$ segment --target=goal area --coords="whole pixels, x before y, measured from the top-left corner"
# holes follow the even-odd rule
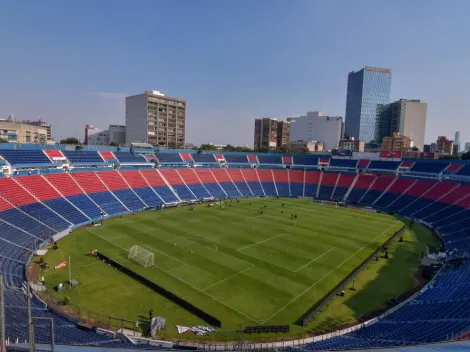
[[[129,259],[145,267],[153,266],[154,262],[154,253],[141,247],[137,245],[135,245],[131,247],[130,252],[128,258]]]

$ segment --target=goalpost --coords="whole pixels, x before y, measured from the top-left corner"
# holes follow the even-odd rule
[[[128,258],[129,259],[145,267],[153,266],[154,262],[154,253],[143,248],[137,245],[135,245],[131,247],[130,252]]]

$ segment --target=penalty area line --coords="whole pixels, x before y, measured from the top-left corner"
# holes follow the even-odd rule
[[[182,282],[188,286],[205,295],[220,303],[230,309],[244,316],[250,320],[261,325],[262,321],[254,319],[254,318],[244,313],[237,309],[232,307],[224,302],[194,286],[186,281],[163,269],[153,264],[153,268],[154,267],[169,275],[179,281]],[[91,230],[87,229],[90,233],[92,233],[98,237],[99,237],[124,251],[129,252],[129,250],[127,250],[108,240],[100,236]]]

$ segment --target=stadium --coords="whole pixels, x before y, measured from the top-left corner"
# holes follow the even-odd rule
[[[239,350],[244,349],[338,350],[419,345],[465,339],[470,324],[468,256],[470,189],[470,165],[463,161],[359,159],[321,155],[215,153],[196,151],[156,151],[152,148],[103,148],[61,146],[43,147],[24,145],[15,149],[4,145],[0,151],[0,194],[2,305],[8,349],[18,350],[26,344],[92,346],[132,349],[170,348]]]

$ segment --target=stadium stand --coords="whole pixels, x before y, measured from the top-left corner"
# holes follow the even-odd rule
[[[264,169],[255,170],[257,174],[265,194],[265,195],[270,196],[277,196],[278,194],[275,183],[274,182],[273,174],[272,170]]]
[[[208,154],[196,153],[198,154],[193,154],[192,156],[195,163],[208,164],[216,164],[217,162],[217,161],[214,156],[214,154]]]
[[[241,169],[241,172],[250,189],[254,196],[262,196],[266,195],[256,172],[252,169]]]
[[[229,177],[233,183],[234,183],[238,190],[243,196],[248,197],[253,196],[253,194],[248,184],[245,180],[241,171],[241,169],[233,168],[229,168],[225,170],[228,173]]]
[[[358,161],[357,160],[343,159],[331,159],[330,162],[330,167],[338,168],[342,168],[355,169],[357,165]]]
[[[427,173],[438,174],[445,170],[448,166],[449,164],[445,162],[439,162],[441,163],[434,162],[416,161],[410,169],[411,172],[422,173]]]
[[[163,200],[159,197],[155,190],[151,188],[149,184],[138,170],[125,170],[119,172],[121,176],[126,182],[133,190],[140,199],[144,200],[145,204],[150,207],[155,207],[163,205]]]
[[[232,181],[230,178],[229,174],[223,169],[215,169],[211,170],[212,174],[217,182],[223,189],[225,194],[230,197],[237,198],[243,196],[236,186]]]
[[[193,170],[198,177],[200,181],[204,184],[206,188],[211,195],[216,198],[223,198],[227,196],[227,195],[224,190],[221,186],[216,180],[213,174],[210,169],[203,168],[201,169],[193,169]]]
[[[470,174],[470,164],[412,161],[404,167],[400,162],[379,160],[351,160],[322,158],[323,172],[317,169],[319,157],[293,155],[293,169],[265,168],[261,169],[213,167],[216,161],[225,157],[209,154],[191,154],[191,159],[206,166],[199,168],[174,168],[101,171],[94,170],[65,172],[61,170],[47,175],[10,176],[0,178],[0,271],[4,276],[7,289],[5,293],[6,333],[10,339],[24,341],[28,339],[25,297],[11,288],[21,288],[26,280],[25,265],[35,249],[54,234],[98,219],[105,215],[115,215],[164,204],[200,198],[248,197],[253,196],[318,197],[323,200],[345,200],[350,203],[366,205],[422,220],[436,228],[442,236],[446,249],[470,250],[470,185],[467,181]],[[462,264],[444,266],[431,283],[405,304],[371,324],[351,333],[299,347],[305,350],[338,350],[411,345],[445,340],[451,334],[457,336],[466,333],[470,324],[470,261],[463,256]],[[74,321],[53,313],[39,300],[33,298],[32,307],[35,316],[53,318],[57,344],[84,345],[96,345],[104,347],[130,347],[117,338],[79,329]],[[72,164],[100,165],[105,160],[114,160],[106,153],[94,151],[64,151],[60,153],[25,150],[5,150],[0,153],[11,165],[33,165],[50,166],[53,159],[66,157]],[[36,343],[48,343],[50,339],[47,323],[38,322],[35,327]],[[187,158],[175,153],[162,153],[158,155],[160,164],[182,164]],[[275,166],[283,162],[284,157],[257,156],[258,163]],[[116,160],[132,162],[145,159],[126,152],[115,152]],[[225,155],[227,163],[249,164],[247,155]],[[360,174],[336,171],[340,168],[352,168],[352,164],[369,171]],[[418,178],[421,173],[427,173],[426,178]],[[379,174],[369,173],[376,169]],[[406,169],[405,174],[399,169]]]
[[[0,150],[0,154],[9,164],[17,167],[22,166],[30,166],[39,165],[43,166],[48,165],[52,165],[49,159],[46,155],[42,150]]]
[[[187,185],[184,181],[180,176],[177,169],[162,169],[161,172],[162,177],[166,179],[171,187],[172,187],[177,195],[178,195],[179,199],[188,201],[191,200],[195,200],[198,198]]]
[[[97,151],[64,151],[64,153],[65,157],[69,160],[71,164],[78,164],[97,165],[104,164],[103,160],[100,156]]]
[[[303,197],[304,195],[305,172],[305,170],[288,170],[290,190],[292,198],[293,197]]]
[[[155,156],[160,164],[179,164],[183,163],[183,161],[180,155],[176,153],[160,153]]]
[[[183,169],[175,170],[179,175],[186,185],[192,192],[198,199],[204,198],[212,198],[212,196],[205,187],[200,181],[196,174],[194,173],[193,169]]]
[[[180,200],[177,195],[169,186],[166,180],[162,177],[160,173],[155,170],[138,170],[141,174],[148,183],[155,191],[163,201],[165,203],[174,203]]]
[[[116,156],[116,157],[119,163],[124,164],[130,164],[147,163],[147,160],[141,155],[136,155],[131,153],[123,152],[117,152],[113,154]]]

